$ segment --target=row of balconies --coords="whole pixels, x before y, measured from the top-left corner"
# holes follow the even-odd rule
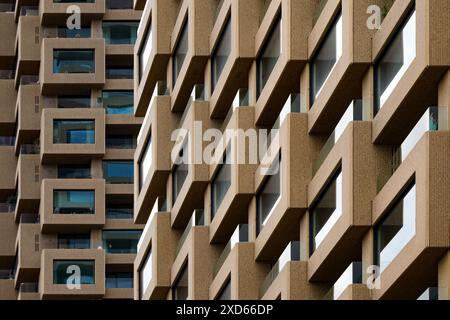
[[[190,265],[188,298],[205,299],[218,297],[230,272],[213,266],[227,259],[219,255],[239,224],[250,224],[249,243],[241,246],[243,251],[249,250],[250,270],[240,271],[259,277],[260,281],[250,278],[248,286],[254,286],[250,291],[236,289],[241,285],[232,280],[231,287],[236,297],[243,298],[245,292],[253,292],[253,298],[297,297],[302,298],[334,297],[385,298],[406,297],[401,295],[408,282],[407,275],[421,273],[424,277],[409,289],[410,298],[417,298],[424,288],[431,287],[440,281],[432,265],[437,265],[449,248],[448,209],[448,196],[450,181],[445,173],[450,163],[449,153],[448,114],[446,108],[430,107],[399,145],[373,145],[373,122],[368,121],[367,104],[362,101],[352,101],[329,138],[308,134],[308,114],[302,113],[298,96],[291,96],[277,121],[279,128],[266,154],[257,164],[229,164],[228,186],[217,205],[213,188],[223,166],[196,161],[195,155],[185,166],[175,164],[170,155],[179,153],[196,155],[196,150],[204,150],[208,143],[194,139],[175,145],[170,133],[177,128],[186,129],[194,137],[197,121],[201,121],[200,138],[208,128],[254,130],[256,107],[234,107],[222,126],[209,118],[209,102],[194,99],[197,86],[182,118],[169,111],[170,97],[161,95],[166,90],[156,90],[139,136],[135,157],[135,176],[141,180],[135,187],[135,222],[147,222],[135,267],[136,280],[140,277],[150,249],[153,266],[151,276],[146,275],[148,292],[135,292],[135,297],[166,298],[170,288],[174,288],[185,265]],[[358,282],[350,291],[338,281],[349,265],[365,273],[361,266],[357,268],[353,261],[363,261],[364,266],[383,265],[383,248],[376,254],[374,234],[380,230],[396,204],[412,186],[418,191],[414,198],[414,232],[405,243],[399,244],[394,236],[383,235],[394,242],[389,247],[401,246],[380,274],[381,287],[373,291]],[[285,277],[301,277],[299,288],[281,293],[265,282],[266,289],[258,288],[269,272],[267,265],[277,261],[287,244],[293,241],[302,243],[304,262],[289,264],[290,271],[280,272]],[[216,158],[226,154],[228,148],[240,150],[239,139],[228,140],[227,135],[214,151]],[[160,210],[150,209],[157,198],[166,195],[168,200],[164,215],[155,214]],[[279,174],[268,177],[265,173],[278,156],[281,160]],[[269,189],[267,199],[262,198],[269,180],[279,180],[277,191]],[[191,213],[200,208],[204,211],[202,226],[197,225]],[[400,232],[398,238],[408,233],[409,226],[404,222]],[[441,97],[448,96],[449,87],[441,84]],[[201,288],[196,289],[196,277],[203,277]],[[158,246],[164,246],[164,258],[158,255]],[[421,265],[430,264],[429,272],[423,272]],[[159,239],[160,232],[169,234]],[[261,203],[268,205],[264,212]],[[186,233],[180,235],[187,224]],[[275,202],[271,194],[277,195]]]
[[[215,8],[220,1],[186,0],[177,5],[178,1],[161,1],[147,2],[140,25],[135,50],[135,89],[136,94],[135,115],[144,116],[157,81],[166,79],[171,93],[171,111],[183,113],[193,87],[197,83],[205,83],[207,99],[210,103],[210,117],[223,119],[226,115],[233,98],[239,88],[249,87],[251,105],[255,105],[255,124],[271,126],[289,94],[300,90],[305,96],[305,106],[309,111],[308,132],[315,134],[330,134],[330,123],[336,123],[352,100],[361,99],[370,100],[370,113],[375,114],[372,141],[384,144],[397,143],[398,133],[405,134],[404,128],[418,121],[418,114],[413,115],[408,111],[412,108],[425,111],[423,105],[436,105],[436,99],[426,88],[436,86],[450,65],[447,34],[438,37],[432,36],[440,33],[449,17],[444,7],[447,2],[432,3],[422,0],[396,1],[379,28],[369,28],[370,16],[367,12],[368,7],[374,5],[384,6],[384,1],[327,1],[314,23],[312,17],[316,15],[316,1],[303,0],[293,1],[271,1],[267,8],[263,8],[263,1],[244,1],[234,0],[224,1],[220,7]],[[373,95],[377,71],[371,65],[378,65],[383,69],[383,59],[391,42],[414,7],[415,13],[404,31],[415,38],[409,47],[416,48],[414,58],[404,57],[405,66],[398,71],[403,77],[388,98],[382,97],[383,105],[378,107]],[[265,50],[269,42],[273,44],[272,61],[267,63],[267,70],[259,65],[263,63]],[[335,40],[334,58],[328,57],[323,46]],[[220,68],[218,75],[212,74],[213,68]],[[219,54],[215,53],[222,44],[225,48]],[[228,39],[228,44],[223,44],[223,38]],[[223,59],[216,63],[214,59]],[[314,74],[322,71],[326,74]]]

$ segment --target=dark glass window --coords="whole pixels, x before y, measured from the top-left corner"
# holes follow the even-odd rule
[[[138,230],[108,230],[103,232],[103,238],[104,248],[107,253],[116,254],[132,254],[137,252],[137,244],[140,238],[142,231]]]
[[[58,95],[57,100],[58,108],[90,108],[91,106],[91,96],[89,95],[79,95],[75,96],[69,95]]]
[[[53,260],[53,284],[65,284],[72,283],[69,277],[73,277],[74,274],[75,276],[78,269],[80,277],[81,275],[80,284],[84,284],[91,285],[95,284],[95,260]]]
[[[71,50],[54,49],[53,54],[53,73],[94,73],[95,71],[95,54],[94,50],[81,50],[69,49]]]
[[[53,122],[53,144],[95,144],[95,120],[59,120],[55,119]]]
[[[108,271],[107,273],[106,271],[106,287],[107,289],[114,288],[133,288],[133,273],[131,272],[112,272]]]
[[[173,300],[187,300],[188,296],[188,263],[186,263],[184,267],[182,269],[172,289],[172,292]]]
[[[58,249],[90,249],[91,245],[90,236],[90,234],[59,234],[58,237]]]
[[[134,168],[133,161],[114,161],[103,161],[103,176],[107,183],[118,184],[132,184],[134,175]]]
[[[136,146],[136,141],[133,135],[107,135],[106,138],[106,147],[112,149],[134,149]]]
[[[177,79],[182,67],[188,51],[189,46],[188,31],[188,19],[187,17],[182,28],[181,33],[174,51],[172,62],[173,88],[175,85]]]
[[[137,30],[139,22],[132,21],[126,22],[128,21],[118,21],[116,22],[103,22],[103,35],[105,39],[106,44],[116,45],[117,44],[133,45],[135,43],[137,35]]]
[[[107,114],[116,115],[134,115],[134,96],[133,91],[103,91],[102,95],[103,105],[105,109]]]
[[[95,190],[53,190],[53,212],[56,214],[95,214]]]
[[[266,83],[276,64],[281,53],[281,14],[280,14],[273,26],[270,32],[270,34],[263,46],[261,52],[257,58],[257,97],[258,99]]]
[[[58,178],[61,179],[82,179],[91,178],[91,168],[90,164],[85,164],[87,165],[58,165]]]
[[[224,198],[231,185],[231,148],[232,147],[228,146],[223,157],[223,163],[219,165],[217,172],[214,177],[211,184],[211,210],[212,218],[214,217]]]
[[[215,87],[231,52],[231,15],[227,20],[225,24],[224,30],[223,30],[217,45],[212,55],[211,60],[211,65],[212,69],[211,76],[211,82],[212,86],[211,91],[214,92]]]

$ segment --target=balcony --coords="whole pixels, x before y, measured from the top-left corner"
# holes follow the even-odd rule
[[[0,208],[0,232],[2,235],[2,245],[0,249],[0,269],[8,265],[12,266],[14,262],[14,257],[16,253],[14,240],[15,240],[17,232],[17,226],[14,220],[14,213],[9,210],[5,210],[5,208]]]
[[[172,264],[175,258],[174,254],[178,239],[178,233],[170,227],[170,214],[164,206],[161,206],[161,200],[157,200],[145,227],[138,246],[138,253],[135,260],[135,273],[135,298],[143,300],[164,299],[171,287],[171,277],[170,272]]]
[[[248,134],[251,138],[254,131],[254,116],[255,108],[243,106],[236,108],[223,131],[224,134],[215,150],[209,172],[211,184],[207,189],[206,196],[210,205],[206,207],[206,211],[211,220],[210,231],[211,241],[215,243],[225,243],[229,238],[237,224],[246,222],[246,217],[240,214],[241,213],[248,210],[248,206],[254,194],[254,176],[258,162],[256,149],[252,149],[254,145],[247,147],[244,135]],[[236,134],[240,129],[243,135]]]
[[[324,295],[328,287],[323,284],[315,284],[308,281],[307,266],[307,250],[305,242],[293,241],[288,244],[260,286],[260,296],[262,300],[273,300],[277,299],[286,300],[305,300],[318,299]]]
[[[308,39],[308,58],[311,62],[309,76],[306,70],[301,78],[305,80],[302,86],[306,93],[308,81],[310,88],[310,99],[308,103],[310,111],[308,124],[310,133],[321,134],[330,134],[329,124],[334,123],[343,115],[352,100],[357,99],[362,91],[362,79],[372,63],[372,56],[370,50],[372,38],[376,30],[368,28],[366,19],[355,19],[366,15],[367,8],[374,3],[369,0],[346,1],[327,1],[320,14]]]
[[[288,98],[267,139],[268,146],[257,170],[255,176],[255,195],[249,207],[250,214],[255,214],[257,221],[255,228],[255,258],[262,261],[275,260],[289,242],[297,239],[300,221],[307,209],[307,187],[311,180],[311,165],[318,148],[317,141],[311,139],[307,132],[308,115],[301,112],[300,100]],[[297,179],[290,179],[293,175]]]
[[[352,102],[318,155],[313,167],[316,172],[308,187],[309,219],[309,227],[312,231],[309,236],[310,250],[310,259],[308,265],[308,273],[311,281],[335,281],[351,262],[361,260],[361,242],[364,235],[369,229],[371,225],[371,202],[377,191],[376,181],[384,169],[384,163],[387,157],[387,150],[373,145],[371,141],[371,123],[366,121],[359,121],[365,114],[365,103]]]
[[[14,86],[14,81],[9,77],[13,75],[7,73],[14,73],[12,72],[2,70],[0,73],[0,94],[3,98],[3,106],[4,106],[2,114],[0,116],[0,123],[1,127],[0,130],[0,134],[11,134],[15,129],[15,121],[16,123],[14,108],[15,110],[16,98],[16,92]]]
[[[17,196],[17,200],[15,212],[15,220],[18,222],[22,213],[37,212],[39,207],[40,195],[40,183],[41,179],[40,166],[40,158],[38,154],[25,154],[21,153],[18,159],[16,175]]]
[[[105,183],[103,179],[91,179],[87,180],[73,179],[44,179],[41,184],[41,202],[40,206],[41,226],[42,232],[46,233],[51,232],[80,231],[103,227],[105,223]]]
[[[204,90],[202,86],[196,86],[193,92],[193,96],[180,121],[178,133],[175,139],[175,144],[171,154],[179,156],[173,160],[172,171],[169,181],[171,188],[172,225],[176,228],[183,228],[189,219],[193,210],[197,208],[203,208],[204,197],[203,196],[209,181],[209,166],[203,157],[203,152],[196,154],[195,150],[204,150],[208,144],[197,137],[202,136],[205,131],[211,128],[217,128],[219,123],[209,118],[209,103],[205,101],[201,101],[203,97],[197,100],[198,91]]]
[[[395,1],[391,9],[382,24],[381,29],[377,31],[372,40],[372,54],[374,62],[374,75],[370,74],[366,76],[367,81],[375,83],[378,88],[374,93],[374,114],[372,138],[374,143],[385,144],[399,144],[406,135],[411,127],[416,123],[428,106],[436,104],[436,97],[437,91],[428,88],[437,88],[450,63],[450,50],[447,44],[449,39],[448,34],[441,29],[441,25],[450,19],[450,12],[443,8],[444,3],[430,3],[426,0],[408,1]],[[394,55],[402,59],[393,61],[388,58]],[[422,45],[426,39],[430,40],[427,46]],[[406,42],[406,46],[398,45]]]
[[[26,282],[35,282],[39,277],[42,244],[41,243],[42,237],[40,233],[40,226],[37,219],[40,216],[29,214],[22,214],[21,217],[16,239],[15,243],[17,251],[17,269],[14,280],[15,282],[15,287],[19,287],[20,284]]]
[[[251,101],[256,101],[255,106],[256,110],[255,117],[257,125],[271,125],[271,121],[276,118],[290,94],[299,90],[300,86],[300,79],[299,74],[308,60],[308,38],[311,31],[311,17],[314,7],[313,1],[296,1],[278,0],[270,2],[255,37],[255,49],[254,54],[256,58],[251,71],[252,87],[252,96]]]
[[[69,2],[62,0],[41,0],[39,8],[39,14],[42,25],[63,24],[66,22],[68,16],[67,12],[73,13],[73,11],[68,10],[70,6],[74,4],[73,2]],[[76,4],[82,14],[82,23],[87,23],[93,20],[103,19],[102,18],[105,13],[105,0],[77,0]]]
[[[324,300],[371,300],[370,290],[367,284],[366,269],[361,262],[352,262],[349,266],[334,284],[330,291],[325,295]]]
[[[42,40],[41,53],[42,59],[40,63],[40,75],[41,93],[47,95],[55,95],[62,91],[68,94],[74,92],[84,89],[101,88],[105,83],[105,43],[104,39],[90,38],[87,39],[83,38],[61,39],[46,38]]]
[[[154,91],[158,81],[166,78],[167,68],[167,64],[172,53],[171,42],[171,35],[177,15],[177,9],[179,5],[179,1],[173,0],[158,0],[154,1],[146,1],[138,31],[136,43],[134,51],[134,74],[136,75],[134,79],[134,90],[136,94],[135,105],[135,116],[144,116],[151,105],[152,94]],[[153,35],[158,33],[158,38]]]
[[[42,111],[41,126],[41,159],[43,163],[60,163],[66,161],[73,161],[75,156],[80,161],[84,161],[103,156],[105,153],[105,115],[104,110],[98,109],[63,109],[47,108]]]
[[[186,298],[190,300],[205,300],[209,299],[209,286],[213,278],[213,268],[221,252],[216,247],[209,245],[209,228],[205,224],[205,219],[203,210],[194,210],[192,217],[180,238],[175,253],[176,257],[171,268],[171,276],[172,298],[177,300]],[[189,273],[189,277],[183,277]],[[188,279],[196,279],[196,281],[192,281]],[[178,290],[182,285],[182,289]]]
[[[10,67],[14,64],[15,51],[15,47],[14,45],[17,31],[17,27],[15,23],[14,16],[14,12],[0,12],[0,35],[3,40],[0,46],[0,70],[6,67]]]
[[[209,289],[210,295],[210,299],[220,299],[225,298],[223,294],[225,284],[228,280],[230,288],[230,293],[229,300],[239,299],[244,300],[255,300],[259,298],[259,286],[268,271],[267,266],[255,262],[254,257],[254,243],[249,243],[249,227],[246,223],[238,226],[219,257],[213,270],[214,279],[211,284]]]
[[[179,118],[170,111],[170,98],[167,94],[165,83],[158,82],[138,136],[138,145],[135,152],[134,159],[135,176],[140,180],[134,185],[134,190],[136,207],[135,222],[146,222],[150,208],[158,196],[165,193],[166,187],[166,182],[171,170],[171,151],[173,146],[173,142],[170,138],[173,131],[177,128]],[[166,119],[168,124],[164,126],[155,125],[155,119]]]
[[[209,38],[213,25],[213,17],[217,5],[217,1],[203,0],[183,0],[180,7],[171,37],[171,47],[172,57],[169,62],[171,66],[170,88],[172,93],[171,108],[172,112],[183,112],[187,106],[190,95],[195,84],[203,83],[204,79],[204,69],[210,55],[209,44]]]
[[[96,298],[101,298],[105,293],[105,255],[103,250],[93,249],[84,250],[84,249],[77,250],[55,249],[42,249],[41,268],[39,279],[39,288],[41,299],[45,299]]]
[[[395,299],[401,296],[407,299],[415,299],[423,293],[424,288],[436,286],[438,276],[431,266],[436,266],[448,249],[449,230],[447,224],[449,217],[447,211],[440,209],[449,206],[447,194],[449,193],[450,180],[445,173],[450,165],[448,154],[449,146],[449,131],[432,131],[446,126],[440,121],[446,118],[434,113],[429,110],[419,122],[420,125],[413,129],[405,145],[399,150],[408,151],[401,158],[401,162],[388,180],[373,200],[372,209],[372,220],[374,228],[374,246],[369,251],[375,258],[375,262],[379,267],[379,278],[382,287],[373,291],[373,299]],[[410,282],[411,277],[415,278],[415,282]]]
[[[230,0],[223,1],[221,6],[217,8],[217,15],[214,26],[212,30],[210,44],[210,52],[211,58],[207,66],[207,75],[208,83],[207,87],[212,89],[210,93],[211,115],[214,118],[224,118],[229,108],[238,89],[248,85],[248,73],[255,54],[255,43],[254,38],[258,29],[260,20],[260,14],[262,10],[262,5],[260,1]],[[249,16],[248,12],[255,13]]]
[[[37,75],[39,72],[39,66],[41,58],[41,50],[40,52],[41,39],[39,31],[40,29],[40,24],[39,17],[35,16],[20,16],[18,21],[16,45],[17,47],[17,55],[16,78],[16,87],[22,75]]]
[[[2,178],[0,180],[0,196],[4,197],[13,192],[15,188],[15,172],[17,164],[17,159],[15,156],[13,144],[14,144],[14,137],[4,137],[0,136],[0,163],[2,163],[2,167],[1,174]]]
[[[41,112],[40,88],[38,84],[32,84],[28,85],[20,85],[17,94],[16,111],[17,119],[16,144],[17,147],[24,144],[31,143],[39,137]],[[16,153],[20,151],[16,149]]]

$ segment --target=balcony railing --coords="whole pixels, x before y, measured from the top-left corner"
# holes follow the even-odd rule
[[[14,146],[15,144],[16,137],[14,136],[0,136],[0,146]]]
[[[369,119],[369,112],[368,105],[361,100],[354,100],[350,105],[336,126],[335,129],[324,145],[319,153],[318,158],[314,161],[313,166],[313,175],[316,173],[343,133],[347,127],[350,122],[357,121],[365,121]]]
[[[427,110],[399,147],[393,149],[389,172],[387,177],[379,176],[377,183],[378,191],[380,191],[385,184],[401,164],[407,157],[426,132],[446,131],[449,129],[448,122],[448,111],[447,107],[429,107]]]
[[[349,266],[335,283],[333,286],[324,297],[324,300],[338,300],[339,298],[346,289],[353,284],[362,284],[364,279],[363,278],[363,266],[362,262],[352,262]]]
[[[37,283],[28,282],[26,283],[21,283],[19,288],[19,292],[24,293],[35,293],[39,292],[39,284]]]
[[[419,296],[417,300],[448,300],[448,289],[443,287],[431,287],[429,288],[428,288]]]
[[[20,154],[40,154],[40,145],[36,144],[22,144],[20,147]]]
[[[192,228],[196,226],[204,226],[205,224],[205,220],[204,213],[203,209],[195,209],[193,213],[192,217],[188,223],[187,226],[179,240],[176,250],[175,256],[177,256],[180,251],[182,247]]]
[[[160,96],[166,96],[170,95],[169,89],[168,89],[166,81],[158,81],[156,84],[146,112],[141,128],[137,137],[137,144],[141,143],[143,129],[145,125],[149,120],[151,112],[150,111],[152,105],[155,98],[155,97]]]
[[[180,123],[181,124],[183,123],[189,111],[189,107],[193,101],[205,101],[205,88],[204,84],[196,84],[194,86],[189,99],[186,106],[181,118]]]
[[[15,3],[0,3],[0,12],[14,12],[15,8]]]
[[[38,6],[21,6],[20,15],[21,16],[38,16],[39,14],[39,10]]]
[[[40,216],[39,214],[31,213],[22,213],[20,216],[20,224],[39,224],[40,220]]]
[[[15,70],[9,70],[1,69],[0,72],[0,80],[9,80],[14,79],[15,75]]]
[[[294,241],[290,242],[279,258],[263,282],[260,289],[260,297],[264,296],[264,295],[268,289],[288,262],[293,261],[307,261],[307,255],[306,246],[304,242],[300,241]]]
[[[5,270],[0,270],[0,280],[9,280],[14,279],[14,271],[9,269]]]
[[[95,208],[93,207],[54,207],[54,214],[95,214]]]
[[[15,203],[0,203],[0,213],[11,213],[15,211],[16,205]]]
[[[225,261],[237,243],[249,242],[249,228],[248,224],[240,224],[236,229],[232,235],[228,243],[225,247],[216,263],[215,267],[213,271],[214,276],[216,276]]]

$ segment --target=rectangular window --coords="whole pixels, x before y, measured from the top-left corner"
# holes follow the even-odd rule
[[[89,233],[87,234],[58,234],[58,249],[90,249],[91,247],[90,235]]]
[[[219,165],[217,172],[214,177],[211,184],[211,214],[213,219],[224,198],[231,185],[231,146],[229,145],[226,150],[223,157],[223,163]]]
[[[277,158],[276,156],[274,163],[272,163],[271,167],[268,171],[268,174],[262,187],[258,193],[256,197],[257,211],[257,234],[259,234],[271,216],[273,211],[281,198],[281,150]]]
[[[90,164],[85,164],[87,165],[58,165],[58,175],[57,175],[59,179],[87,179],[91,178],[91,168]]]
[[[111,10],[120,9],[118,10],[128,9],[132,10],[133,8],[133,0],[106,0],[106,7],[107,9]]]
[[[139,273],[140,279],[140,284],[141,298],[143,294],[147,289],[152,279],[153,273],[153,267],[152,262],[153,264],[152,257],[152,252],[151,248],[150,248],[147,253],[142,267]]]
[[[133,68],[131,67],[108,67],[108,65],[105,71],[106,79],[133,79]]]
[[[223,288],[219,294],[217,298],[217,300],[231,300],[231,280],[229,277],[228,279],[226,282],[226,283]]]
[[[95,214],[95,190],[53,190],[53,214]]]
[[[173,87],[175,87],[176,81],[180,72],[188,51],[189,46],[188,31],[188,19],[187,17],[181,30],[181,33],[174,51],[172,61],[172,69],[173,83]]]
[[[269,33],[269,35],[264,44],[260,54],[257,58],[257,97],[258,99],[281,54],[282,49],[281,18],[281,14],[279,14],[272,28]]]
[[[218,43],[212,55],[211,60],[211,65],[212,69],[211,74],[211,86],[212,84],[211,92],[214,92],[215,87],[231,52],[231,16],[229,16],[225,24],[225,26],[219,38]]]
[[[183,145],[178,156],[177,163],[179,164],[175,164],[172,171],[172,205],[175,203],[177,198],[186,179],[189,171],[189,166],[186,159],[188,159],[188,141],[186,140]]]
[[[57,104],[58,108],[90,108],[91,106],[91,96],[89,95],[79,95],[75,96],[69,95],[59,95],[57,98]]]
[[[393,39],[380,58],[375,64],[374,70],[375,84],[375,114],[380,110],[412,63],[416,56],[416,14],[414,10],[409,16],[397,35]]]
[[[133,217],[133,204],[131,203],[107,203],[106,206],[106,218],[109,219],[132,219]]]
[[[106,138],[106,148],[111,149],[132,149],[136,148],[136,141],[133,135],[107,135]]]
[[[140,191],[143,185],[146,181],[146,179],[152,164],[152,156],[153,158],[152,149],[152,143],[151,136],[149,136],[146,142],[145,146],[144,151],[139,161],[139,189]]]
[[[134,45],[137,35],[137,29],[140,22],[132,21],[118,21],[116,22],[103,22],[103,35],[105,39],[105,43],[108,45]]]
[[[134,168],[133,161],[129,161],[123,160],[125,161],[103,161],[103,176],[107,183],[118,184],[133,184]]]
[[[102,96],[103,105],[106,111],[106,114],[113,115],[133,115],[134,111],[134,95],[133,91],[103,91]]]
[[[150,22],[149,25],[146,31],[145,36],[145,40],[139,52],[139,79],[141,79],[144,73],[148,63],[150,59],[150,57],[153,47],[153,41],[152,26]]]
[[[188,264],[186,263],[184,267],[182,269],[172,289],[172,292],[173,300],[187,300],[188,296]]]
[[[342,215],[342,172],[340,168],[333,178],[312,208],[311,207],[310,220],[311,229],[310,250],[311,254],[318,248],[338,220]]]
[[[91,36],[91,28],[89,27],[85,27],[70,29],[66,27],[58,27],[58,31],[57,29],[59,39],[60,38],[90,38]]]
[[[55,119],[53,122],[53,144],[95,144],[95,120],[59,120]]]
[[[310,72],[311,82],[311,107],[319,95],[323,87],[342,55],[343,51],[343,26],[342,15],[340,12],[317,52],[312,59]]]
[[[81,275],[80,283],[83,285],[91,285],[95,284],[95,260],[53,260],[53,284],[61,284],[66,285],[70,281],[69,277],[74,273],[74,270],[80,270],[80,277]]]
[[[103,232],[103,243],[106,253],[115,254],[133,254],[137,253],[137,244],[141,235],[142,231],[138,230],[108,230]]]
[[[106,282],[105,285],[107,289],[118,288],[133,288],[133,273],[131,272],[115,272],[107,271],[105,277]]]
[[[65,50],[59,49],[53,49],[53,74],[65,73],[82,74],[95,72],[95,50],[83,50],[69,49]]]
[[[389,210],[384,218],[375,227],[375,263],[380,266],[380,272],[383,272],[414,236],[416,232],[416,187],[414,181],[406,190],[398,201]]]

